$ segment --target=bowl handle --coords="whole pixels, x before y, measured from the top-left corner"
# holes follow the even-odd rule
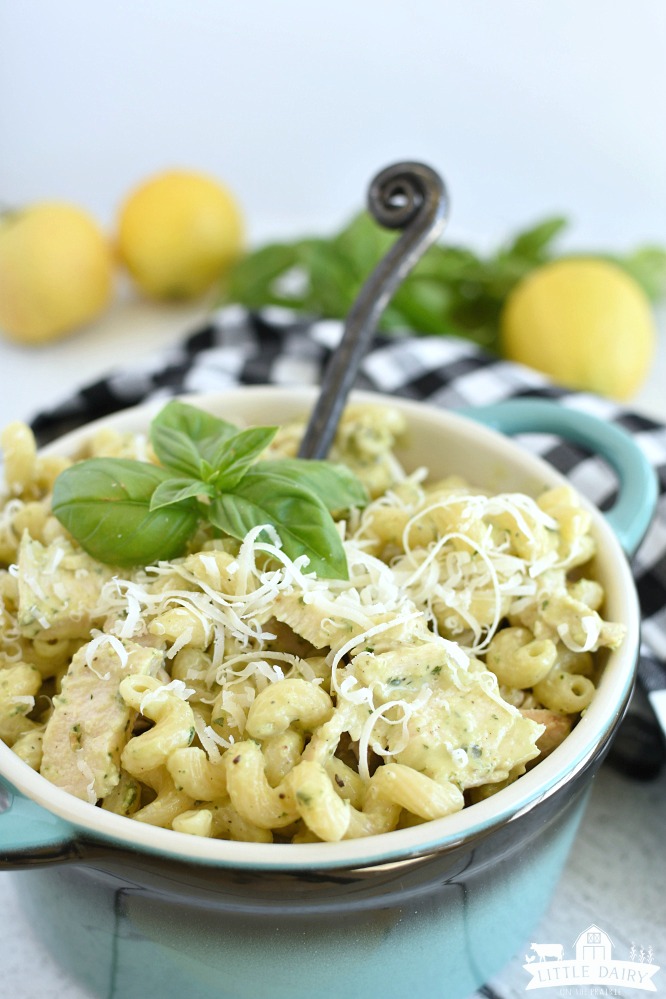
[[[511,436],[521,433],[552,433],[582,446],[605,459],[618,476],[619,484],[618,496],[611,509],[605,512],[606,519],[614,531],[625,553],[630,556],[637,550],[654,515],[659,493],[655,471],[645,455],[628,433],[617,426],[590,415],[547,400],[525,399],[505,401],[494,405],[465,408],[462,414]]]
[[[8,783],[0,778],[0,869],[19,869],[74,859],[77,852],[75,847],[76,837],[73,827],[58,817],[18,792]]]

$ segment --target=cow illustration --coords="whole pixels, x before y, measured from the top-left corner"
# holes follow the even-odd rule
[[[544,961],[551,958],[558,961],[563,960],[563,945],[559,944],[543,944],[531,943],[530,949],[533,950],[538,957],[540,962]]]

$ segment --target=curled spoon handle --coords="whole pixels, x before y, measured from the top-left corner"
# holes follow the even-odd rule
[[[342,339],[325,371],[319,396],[311,415],[299,452],[301,458],[325,458],[330,448],[344,406],[381,315],[399,286],[424,253],[442,235],[448,215],[449,198],[442,178],[429,166],[415,162],[401,162],[385,168],[372,180],[368,194],[368,210],[378,223],[387,228],[403,230],[402,234],[367,279],[348,315]]]

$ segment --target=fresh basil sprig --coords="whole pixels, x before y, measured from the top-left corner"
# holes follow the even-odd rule
[[[518,233],[489,254],[479,254],[467,246],[436,244],[429,249],[402,283],[380,319],[381,331],[452,335],[467,338],[496,353],[500,353],[500,317],[506,298],[517,283],[535,268],[561,256],[555,244],[567,226],[567,219],[556,215]],[[335,234],[261,246],[237,261],[223,278],[219,297],[221,303],[235,302],[254,310],[276,304],[314,316],[341,319],[347,316],[365,280],[396,239],[396,234],[380,227],[365,211]],[[666,249],[656,246],[644,246],[632,253],[608,258],[626,269],[654,301],[666,295]]]
[[[146,462],[123,459],[93,458],[73,465],[58,476],[54,486],[52,509],[56,517],[87,552],[102,562],[115,565],[142,564],[146,553],[159,552],[158,558],[170,559],[180,553],[195,530],[199,519],[197,504],[193,499],[185,499],[157,514],[150,511],[151,498],[156,489],[170,479],[171,472]]]
[[[201,522],[206,522],[225,534],[242,541],[252,528],[271,525],[279,534],[284,552],[293,559],[305,554],[310,559],[308,568],[324,578],[348,578],[345,553],[332,513],[366,505],[367,495],[363,486],[348,468],[330,462],[295,459],[258,460],[277,433],[277,427],[256,427],[244,430],[188,404],[173,400],[151,421],[150,440],[160,465],[127,459],[95,458],[76,463],[57,476],[51,505],[55,516],[88,553],[103,563],[121,566],[146,565],[181,555]]]

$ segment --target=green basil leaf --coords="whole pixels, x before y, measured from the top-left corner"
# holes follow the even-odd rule
[[[151,422],[151,440],[155,428],[168,427],[185,435],[194,443],[201,458],[208,460],[222,441],[236,434],[239,428],[225,420],[179,400],[172,400],[164,406]]]
[[[406,280],[427,278],[440,281],[450,287],[455,287],[459,282],[477,280],[480,274],[484,272],[487,266],[481,258],[469,249],[460,247],[433,245],[422,257]]]
[[[218,495],[208,509],[208,517],[212,524],[238,540],[243,540],[251,529],[264,525],[272,525],[279,534],[285,554],[293,560],[304,554],[310,559],[308,569],[323,578],[348,579],[348,569],[344,549],[334,522],[324,503],[313,493],[301,484],[250,469],[233,492]]]
[[[553,241],[568,225],[568,221],[565,217],[558,216],[548,218],[515,236],[505,252],[511,255],[526,258],[536,264],[544,261]]]
[[[368,502],[368,495],[364,486],[351,470],[345,466],[327,461],[295,459],[276,459],[257,463],[253,470],[258,474],[265,474],[271,478],[277,477],[302,484],[318,496],[330,512],[342,512],[355,507],[364,507]]]
[[[237,426],[178,400],[173,400],[161,411],[151,425],[151,439],[161,461],[176,470],[206,481],[219,481],[222,473],[231,485],[240,480],[245,471],[272,439],[277,431],[277,427],[257,428],[239,430]],[[189,440],[189,446],[183,443],[184,436]],[[163,448],[162,453],[157,450],[161,441]],[[198,457],[194,468],[195,453]]]
[[[298,245],[302,265],[309,278],[309,287],[304,306],[308,312],[335,318],[344,318],[354,302],[362,282],[355,272],[347,255],[332,242],[320,239],[302,240]]]
[[[195,441],[213,437],[230,436],[238,431],[238,427],[227,421],[197,407],[178,400],[170,400],[153,419],[151,425],[169,426],[184,433]]]
[[[641,286],[649,298],[653,301],[658,301],[666,297],[666,251],[659,246],[647,246],[640,247],[626,257],[613,257],[609,258],[625,269]]]
[[[153,492],[150,502],[150,511],[180,503],[185,500],[202,496],[208,496],[212,498],[216,492],[213,485],[204,481],[187,477],[183,478],[172,478],[160,483]]]
[[[451,300],[451,293],[445,283],[429,279],[416,279],[408,283],[405,281],[394,297],[392,303],[393,310],[401,315],[401,329],[426,333],[441,333],[445,328],[445,319]]]
[[[200,478],[204,472],[202,457],[195,442],[185,433],[170,426],[153,422],[151,426],[150,437],[154,451],[162,465],[171,470],[190,477]]]
[[[250,308],[259,308],[268,304],[289,304],[295,306],[303,304],[297,296],[281,296],[275,287],[281,276],[294,268],[299,262],[297,249],[293,246],[282,244],[270,244],[250,254],[235,263],[225,277],[223,291],[225,300],[241,302]]]
[[[233,436],[221,442],[215,453],[210,458],[215,472],[211,477],[219,491],[227,491],[235,486],[243,477],[262,452],[269,446],[279,428],[275,427],[255,427],[240,431]]]
[[[170,473],[154,465],[127,459],[93,458],[73,465],[58,476],[54,484],[52,507],[54,515],[89,554],[103,563],[122,566],[145,565],[181,554],[197,526],[199,517],[197,504],[192,501],[154,511],[150,511],[150,500],[156,488],[171,477]]]
[[[338,234],[332,241],[338,252],[348,260],[350,268],[358,280],[364,281],[379,262],[383,258],[397,238],[396,232],[383,228],[373,219],[367,211],[363,211],[354,217]]]

